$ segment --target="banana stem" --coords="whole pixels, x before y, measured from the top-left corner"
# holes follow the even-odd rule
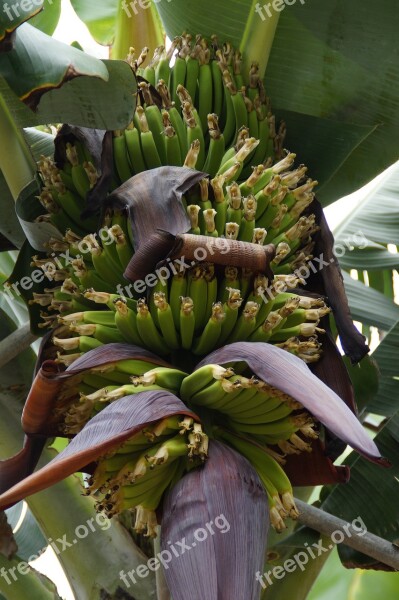
[[[330,536],[338,530],[342,531],[344,538],[342,543],[397,570],[399,569],[399,549],[390,542],[383,539],[371,533],[361,531],[362,535],[352,527],[352,525],[339,518],[313,506],[305,503],[300,500],[294,499],[300,514],[298,518],[299,522],[317,531],[326,536]],[[346,532],[350,531],[350,535]]]
[[[247,79],[244,83],[248,83],[248,78],[247,74],[253,62],[259,62],[259,75],[262,80],[265,74],[280,14],[273,9],[272,3],[267,4],[267,13],[263,7],[264,3],[253,0],[250,9],[249,14],[240,45],[240,50],[243,56],[243,62],[242,71]]]
[[[156,47],[161,46],[164,42],[164,34],[160,18],[153,3],[150,8],[142,8],[134,4],[132,9],[129,3],[118,2],[118,9],[115,38],[111,50],[111,58],[125,60],[129,52],[129,50],[133,45],[138,55],[144,47],[149,47],[149,52],[147,60],[149,62]]]
[[[0,138],[8,143],[3,143],[0,149],[0,167],[14,200],[16,201],[22,189],[34,178],[36,167],[33,158],[30,153],[21,131],[17,126],[13,119],[4,99],[0,96]]]

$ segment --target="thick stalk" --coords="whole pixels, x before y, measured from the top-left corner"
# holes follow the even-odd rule
[[[132,3],[133,7],[128,3],[119,2],[115,38],[111,50],[111,58],[124,60],[129,52],[130,47],[134,47],[138,56],[143,47],[147,46],[150,50],[146,65],[156,48],[164,43],[164,34],[159,16],[152,2],[150,8],[141,8],[140,3]]]
[[[342,542],[346,545],[373,558],[399,571],[399,549],[390,542],[383,539],[371,533],[362,531],[361,534],[352,525],[333,515],[296,499],[295,501],[300,513],[298,520],[301,523],[317,531],[326,536],[330,536],[335,532],[342,531],[344,538]]]
[[[273,9],[272,3],[264,3],[253,0],[251,6],[245,29],[242,38],[240,46],[240,50],[243,56],[243,73],[248,74],[252,62],[257,61],[259,64],[259,74],[262,80],[265,74],[280,14]]]
[[[22,133],[13,120],[9,110],[4,100],[0,94],[0,138],[3,142],[0,149],[0,170],[3,174],[6,182],[14,199],[17,199],[21,191],[33,178],[36,170],[34,161],[30,153]]]

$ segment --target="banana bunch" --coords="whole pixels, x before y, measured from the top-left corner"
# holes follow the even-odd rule
[[[96,184],[100,175],[93,163],[92,158],[84,144],[77,142],[73,145],[67,142],[66,149],[66,161],[62,169],[58,168],[52,158],[42,156],[38,163],[38,170],[42,185],[40,194],[37,198],[44,209],[46,213],[36,218],[36,222],[41,223],[45,222],[53,224],[63,235],[69,229],[82,236],[97,229],[97,220],[92,218],[82,219],[81,214],[85,206],[87,194]]]
[[[273,527],[277,532],[283,531],[286,527],[285,520],[289,515],[293,520],[297,518],[299,514],[294,499],[292,486],[288,477],[282,467],[285,461],[281,456],[277,456],[266,447],[242,435],[237,435],[219,427],[214,429],[214,434],[217,439],[226,443],[239,452],[250,462],[257,472],[267,494],[269,507],[270,520]]]
[[[293,293],[277,293],[274,286],[283,281],[298,283],[298,279],[281,275],[269,289],[266,277],[240,272],[236,267],[225,267],[223,276],[217,275],[214,265],[201,263],[183,273],[178,273],[167,282],[157,285],[158,291],[151,291],[149,298],[128,298],[104,291],[98,292],[92,289],[85,291],[82,284],[72,278],[65,278],[61,287],[46,289],[44,294],[35,294],[33,301],[45,307],[48,312],[42,312],[43,326],[52,327],[59,323],[53,338],[54,346],[66,353],[59,356],[59,360],[69,364],[82,353],[107,343],[129,343],[147,348],[160,356],[169,358],[175,364],[189,352],[193,357],[206,355],[218,347],[239,341],[270,342],[298,356],[309,364],[320,359],[321,345],[317,337],[325,331],[318,326],[320,319],[330,312],[323,299],[297,295]],[[40,266],[40,259],[33,263]]]
[[[64,237],[49,240],[47,258],[32,257],[32,265],[43,270],[50,284],[31,300],[43,308],[41,327],[53,329],[52,344],[59,363],[67,367],[89,350],[114,342],[133,344],[167,358],[173,367],[161,367],[148,361],[124,360],[88,370],[65,380],[57,397],[55,413],[66,436],[73,436],[110,403],[142,391],[167,390],[182,399],[189,407],[201,409],[214,436],[243,454],[257,470],[268,495],[272,524],[278,532],[285,528],[284,518],[297,516],[291,485],[282,467],[287,455],[311,451],[311,440],[318,438],[314,421],[301,404],[259,378],[240,362],[228,367],[208,365],[192,372],[199,358],[226,344],[243,341],[272,343],[311,364],[321,358],[320,320],[331,311],[323,299],[284,291],[303,284],[299,271],[313,258],[316,217],[310,210],[317,182],[306,178],[306,166],[294,167],[295,155],[284,151],[285,124],[278,129],[256,65],[252,64],[245,86],[240,53],[229,44],[220,45],[214,36],[209,43],[202,37],[181,36],[174,40],[169,51],[160,46],[148,63],[145,49],[137,59],[132,51],[127,59],[139,78],[138,105],[132,123],[124,130],[113,131],[113,178],[109,192],[140,172],[167,165],[180,166],[205,172],[206,176],[182,198],[193,234],[277,247],[271,266],[274,278],[233,265],[223,266],[211,262],[171,263],[171,277],[159,280],[142,296],[122,276],[134,253],[133,229],[126,213],[109,208],[100,224],[95,218],[81,219],[87,197],[101,176],[83,143],[67,144],[65,165],[60,170],[50,158],[41,157],[38,167],[43,185],[39,200],[47,212],[37,220],[52,223]],[[200,424],[183,417],[169,417],[145,429],[99,460],[85,490],[96,499],[98,509],[110,517],[126,509],[136,508],[136,529],[153,536],[156,524],[155,512],[166,490],[207,457],[208,439]]]
[[[181,384],[187,373],[174,368],[164,367],[147,360],[127,359],[112,362],[86,370],[65,380],[56,398],[55,415],[58,420],[58,427],[64,434],[69,436],[77,434],[89,420],[104,409],[108,404],[126,396],[149,391],[164,390],[179,396]],[[76,356],[72,355],[75,361]]]
[[[198,369],[186,377],[182,382],[180,390],[180,396],[189,406],[200,406],[223,415],[222,420],[224,425],[234,432],[253,435],[265,444],[276,445],[286,454],[292,454],[301,451],[311,451],[310,445],[304,441],[298,436],[298,432],[309,438],[318,437],[313,428],[313,421],[302,405],[279,390],[260,380],[250,372],[247,376],[236,374],[233,368],[225,368],[219,365],[207,365]]]
[[[132,229],[125,214],[115,211],[106,213],[99,237],[93,220],[84,222],[80,218],[87,192],[95,185],[98,175],[82,143],[67,144],[67,160],[60,171],[50,159],[41,159],[39,167],[44,186],[42,196],[52,201],[46,204],[49,214],[39,218],[52,219],[64,236],[64,240],[50,239],[48,243],[51,254],[47,260],[34,258],[33,265],[46,267],[52,261],[51,280],[62,284],[34,296],[33,301],[44,306],[42,327],[54,327],[59,315],[87,312],[85,326],[69,321],[70,336],[62,335],[64,350],[76,354],[111,341],[125,341],[149,347],[163,357],[184,349],[200,356],[221,345],[241,340],[268,341],[279,344],[310,362],[318,359],[318,344],[313,338],[323,331],[317,327],[318,320],[329,311],[322,300],[290,299],[276,293],[281,282],[293,287],[302,280],[292,275],[311,260],[314,246],[312,236],[317,230],[314,214],[303,214],[314,199],[314,180],[304,181],[306,167],[293,168],[295,155],[281,153],[284,127],[276,135],[274,120],[255,64],[251,67],[249,88],[245,88],[240,68],[241,57],[228,43],[220,48],[215,37],[209,45],[202,37],[183,36],[174,40],[169,53],[159,48],[148,67],[144,68],[145,52],[136,60],[131,55],[128,59],[138,74],[148,79],[139,83],[140,102],[131,125],[123,132],[114,132],[115,186],[141,171],[166,164],[179,165],[205,170],[211,178],[205,178],[183,198],[193,234],[240,240],[262,245],[272,243],[276,246],[276,255],[271,265],[276,278],[270,283],[261,275],[231,266],[223,269],[204,263],[176,273],[166,284],[158,283],[145,299],[133,297],[120,299],[124,271],[134,252]],[[108,292],[107,309],[115,314],[93,318],[93,311],[102,310],[100,295]],[[64,201],[63,189],[73,201],[74,211]],[[66,253],[73,259],[68,262],[59,257]],[[178,53],[174,65],[170,65],[174,53]],[[160,95],[155,96],[154,83]]]
[[[182,416],[173,416],[162,420],[149,427],[142,430],[98,460],[93,474],[87,482],[86,494],[95,497],[97,511],[105,513],[109,518],[125,510],[136,509],[136,518],[135,527],[136,531],[151,537],[156,537],[157,518],[155,512],[166,490],[174,486],[189,468],[200,464],[207,458],[208,446],[208,437],[202,431],[201,425],[190,418]]]
[[[212,412],[211,420],[215,425],[213,431],[215,437],[231,446],[248,459],[257,471],[268,495],[268,499],[272,526],[279,532],[285,528],[285,519],[289,516],[295,519],[298,515],[293,496],[292,486],[283,468],[286,455],[312,451],[311,445],[307,440],[317,439],[318,435],[314,428],[315,424],[312,418],[302,405],[281,391],[260,380],[250,372],[243,375],[236,374],[234,368],[241,370],[237,363],[227,368],[216,364],[203,366],[189,375],[183,380],[180,391],[180,397],[195,410],[198,406]]]
[[[241,54],[228,43],[220,45],[214,35],[209,43],[204,37],[184,34],[174,40],[168,52],[162,46],[156,49],[153,57],[148,60],[148,66],[144,66],[148,58],[147,48],[136,58],[133,48],[126,60],[143,80],[139,84],[140,105],[132,124],[123,132],[115,132],[114,141],[115,167],[121,183],[143,170],[167,164],[191,166],[204,171],[213,177],[232,168],[232,173],[245,178],[251,174],[251,167],[264,164],[282,156],[285,133],[284,123],[276,131],[276,123],[259,74],[258,64],[253,63],[247,77],[249,85],[244,85],[244,75],[241,70]],[[237,156],[238,152],[247,139],[252,140],[245,151]],[[154,87],[159,94],[154,95]]]

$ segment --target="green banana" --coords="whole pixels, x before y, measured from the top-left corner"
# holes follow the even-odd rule
[[[204,327],[208,318],[206,313],[208,285],[205,276],[206,272],[203,265],[198,266],[193,268],[191,281],[189,283],[188,292],[189,296],[192,300],[194,306],[195,324],[195,330],[198,331]]]
[[[132,380],[135,385],[156,385],[179,392],[182,382],[187,375],[187,373],[176,369],[165,367],[155,367],[155,368],[146,372],[142,376],[133,377]]]
[[[162,355],[168,354],[170,351],[167,345],[160,335],[154,322],[147,304],[142,298],[137,304],[137,318],[136,320],[138,332],[145,345],[150,348],[156,353]]]
[[[140,141],[140,134],[138,129],[132,123],[126,128],[124,133],[126,142],[126,146],[128,155],[133,172],[136,175],[144,171],[146,167],[142,152],[142,149]]]
[[[171,350],[175,350],[180,348],[180,341],[176,331],[171,307],[166,300],[165,292],[154,292],[154,302],[157,309],[158,325],[161,331],[164,340]]]
[[[218,114],[212,113],[207,115],[207,122],[210,140],[205,163],[203,167],[203,171],[209,174],[213,178],[219,170],[225,151],[225,141],[223,133],[221,133],[218,123]]]
[[[73,323],[100,324],[105,325],[111,327],[115,327],[115,323],[114,314],[112,311],[86,311],[69,314],[70,315],[65,315],[60,318],[61,322],[66,324]]]
[[[193,300],[189,297],[181,297],[180,320],[180,333],[182,345],[182,348],[186,350],[190,350],[192,346],[193,340],[196,324],[196,317],[194,313],[194,305]]]
[[[209,364],[198,369],[189,375],[183,380],[180,391],[180,395],[183,401],[187,402],[191,401],[191,397],[209,385],[215,380],[228,379],[234,375],[234,371],[230,368],[225,368],[219,365],[213,364]]]
[[[175,326],[177,331],[180,331],[180,314],[181,302],[180,298],[185,297],[187,289],[187,280],[184,272],[179,272],[173,276],[171,280],[171,284],[169,294],[169,301],[172,313]]]
[[[73,325],[69,325],[70,330],[77,333],[81,336],[93,336],[95,339],[104,344],[111,343],[122,343],[125,341],[123,337],[117,329],[117,328],[99,324],[77,324]]]
[[[140,129],[140,139],[143,157],[148,170],[163,166],[155,141],[153,133],[150,129],[148,123],[145,111],[143,107],[137,106],[136,113]]]
[[[130,309],[127,304],[122,299],[118,299],[114,304],[115,309],[114,318],[116,327],[126,342],[140,346],[143,344],[143,340],[140,335],[138,329],[136,312]]]
[[[238,341],[243,341],[248,339],[251,334],[256,328],[256,317],[259,311],[259,304],[255,302],[248,300],[231,334],[227,340],[229,344],[234,343]]]
[[[114,163],[120,182],[123,183],[132,177],[134,173],[129,160],[126,139],[124,131],[117,130],[113,132],[113,149]]]
[[[197,355],[203,355],[207,354],[216,346],[222,330],[222,324],[226,315],[222,303],[217,303],[213,304],[211,316],[201,335],[195,340],[192,348],[192,352]]]
[[[162,164],[166,164],[167,158],[164,131],[164,127],[161,110],[155,105],[152,97],[149,84],[145,82],[139,82],[139,89],[143,95],[146,106],[145,109],[145,115],[149,129],[152,132],[154,141]]]
[[[208,115],[212,112],[213,92],[213,84],[212,71],[209,63],[210,57],[210,51],[206,46],[200,56],[200,60],[199,75],[198,79],[199,83],[198,88],[198,112],[202,127],[205,132],[206,129]]]
[[[287,439],[294,433],[296,433],[309,417],[305,415],[292,416],[290,415],[275,421],[267,423],[249,424],[238,423],[233,420],[229,419],[229,426],[233,429],[240,432],[248,433],[265,436],[268,435],[280,436]]]
[[[241,297],[240,290],[233,288],[227,288],[228,293],[229,295],[227,300],[224,304],[224,310],[226,316],[222,323],[220,335],[217,341],[217,346],[222,346],[224,345],[234,329],[237,322],[239,310],[242,304],[243,300]]]

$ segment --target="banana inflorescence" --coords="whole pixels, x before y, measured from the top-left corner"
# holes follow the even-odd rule
[[[113,177],[109,192],[139,173],[165,165],[180,166],[203,171],[207,176],[182,197],[193,235],[239,240],[257,245],[275,244],[276,253],[271,265],[275,278],[234,265],[224,266],[212,263],[212,257],[182,267],[178,260],[168,281],[159,281],[144,297],[132,291],[122,294],[123,274],[134,252],[132,228],[127,213],[108,208],[101,221],[81,218],[87,196],[101,176],[83,142],[67,143],[65,164],[57,166],[51,158],[41,157],[39,171],[43,186],[39,199],[46,212],[36,221],[52,223],[63,236],[48,240],[48,257],[33,256],[32,265],[43,269],[50,286],[31,300],[43,307],[41,327],[55,329],[52,340],[61,365],[68,366],[84,353],[106,343],[121,342],[147,348],[180,368],[162,367],[149,361],[123,360],[88,370],[67,380],[58,395],[56,412],[66,435],[72,436],[109,403],[143,391],[166,390],[180,397],[190,408],[209,412],[212,435],[242,453],[257,470],[268,495],[272,525],[281,532],[286,516],[297,516],[291,485],[282,467],[286,455],[311,451],[310,440],[317,438],[313,419],[298,402],[236,364],[227,368],[212,364],[191,372],[198,358],[225,344],[242,341],[270,342],[312,364],[321,357],[319,320],[330,312],[324,299],[287,291],[304,283],[299,274],[313,256],[316,219],[311,210],[316,182],[306,178],[306,166],[294,167],[295,155],[284,150],[285,123],[278,128],[255,63],[251,67],[245,86],[240,53],[229,44],[220,45],[214,36],[210,41],[185,35],[173,40],[170,50],[160,47],[146,67],[146,50],[136,58],[132,49],[127,60],[140,78],[137,111],[126,129],[113,132]],[[153,536],[156,524],[155,511],[164,493],[189,469],[207,458],[208,439],[200,424],[176,415],[146,428],[99,460],[86,490],[95,496],[98,509],[111,516],[125,509],[137,508],[136,528]]]

